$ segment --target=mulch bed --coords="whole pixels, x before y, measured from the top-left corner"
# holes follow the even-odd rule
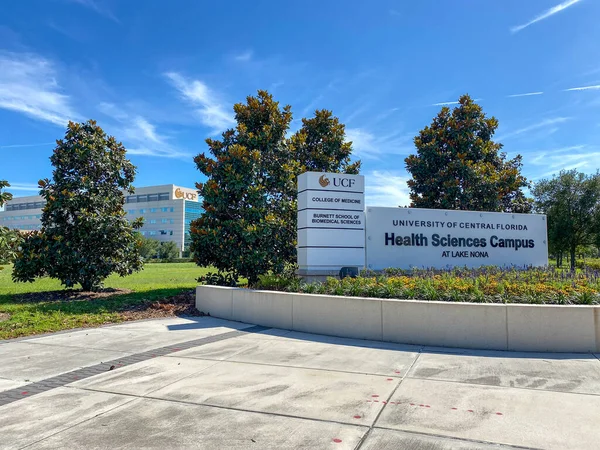
[[[205,314],[197,310],[195,306],[195,290],[191,290],[180,294],[156,301],[132,306],[121,312],[121,316],[126,320],[137,320],[151,318],[156,318],[176,316],[204,316]]]
[[[97,292],[91,292],[73,289],[39,292],[14,295],[12,300],[22,303],[33,303],[59,301],[86,301],[111,297],[117,295],[127,294],[133,292],[132,290],[124,289],[105,288]]]
[[[8,320],[10,318],[10,314],[6,313],[4,313],[0,312],[0,322]]]
[[[162,299],[144,302],[134,305],[125,305],[117,312],[124,321],[177,316],[204,316],[205,314],[197,310],[195,306],[195,290],[189,290],[177,295],[166,297]],[[133,291],[126,289],[119,289],[108,288],[95,292],[89,292],[78,290],[62,290],[22,294],[13,296],[14,301],[23,303],[56,302],[66,302],[102,300],[115,296],[131,293]],[[10,316],[8,314],[0,313],[0,321],[8,320]]]

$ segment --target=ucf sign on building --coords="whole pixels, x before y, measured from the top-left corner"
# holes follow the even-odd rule
[[[407,269],[415,267],[426,268],[475,267],[485,265],[512,266],[545,266],[548,262],[546,217],[542,215],[384,207],[366,206],[364,202],[364,176],[330,173],[307,172],[298,177],[298,255],[299,275],[307,277],[336,276],[342,267],[353,267],[379,270],[390,267]]]

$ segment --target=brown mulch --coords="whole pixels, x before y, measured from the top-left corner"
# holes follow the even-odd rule
[[[106,288],[96,292],[91,292],[73,289],[39,292],[14,295],[13,300],[17,302],[26,303],[32,303],[58,301],[86,301],[111,297],[117,295],[127,294],[134,291],[127,289]]]
[[[149,303],[141,304],[132,306],[121,312],[121,316],[126,320],[135,320],[176,316],[206,316],[203,312],[198,311],[195,306],[195,291],[191,290],[180,294]]]
[[[204,316],[205,314],[197,310],[195,306],[195,290],[189,290],[177,295],[167,297],[157,300],[144,302],[134,305],[124,305],[122,310],[118,312],[122,319],[126,321],[177,316]],[[88,292],[80,290],[62,290],[14,295],[13,299],[18,302],[27,303],[49,302],[56,301],[85,301],[105,299],[114,296],[131,293],[133,291],[126,289],[105,288],[97,292]],[[0,313],[0,321],[8,320],[10,316],[4,313]]]

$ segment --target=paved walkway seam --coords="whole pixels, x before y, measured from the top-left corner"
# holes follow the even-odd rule
[[[169,355],[180,351],[229,339],[251,333],[258,333],[270,329],[270,327],[258,326],[252,326],[247,328],[174,344],[142,352],[129,355],[125,357],[67,372],[59,375],[2,392],[0,392],[0,407],[4,405],[36,395],[86,378],[113,370],[157,357]]]

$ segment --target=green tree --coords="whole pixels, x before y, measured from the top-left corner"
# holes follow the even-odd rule
[[[35,277],[47,276],[58,279],[68,288],[79,283],[85,291],[100,289],[104,279],[114,272],[124,276],[140,270],[143,264],[134,230],[142,225],[141,218],[132,223],[126,219],[123,207],[125,202],[124,191],[132,193],[136,168],[126,157],[126,148],[112,136],[108,136],[93,120],[81,124],[69,122],[64,140],[59,140],[50,160],[54,168],[52,181],[46,179],[39,182],[42,197],[46,200],[42,215],[40,232],[34,232],[26,237],[14,266],[13,277],[14,281],[33,281]]]
[[[16,257],[23,239],[23,237],[18,230],[10,230],[9,228],[0,226],[0,264],[8,264],[14,261]]]
[[[288,141],[289,147],[295,158],[301,165],[300,174],[307,171],[322,172],[341,172],[351,174],[358,174],[361,165],[360,161],[351,162],[352,142],[346,141],[345,126],[329,110],[317,110],[313,118],[302,118],[302,126]]]
[[[141,257],[145,260],[153,259],[158,257],[158,250],[160,245],[159,241],[155,239],[147,238],[141,235],[138,236],[139,242],[139,252]]]
[[[175,242],[171,241],[161,243],[158,249],[158,258],[163,261],[171,262],[179,258],[180,250],[178,246]]]
[[[308,169],[338,172],[342,170],[358,171],[360,164],[351,164],[349,160],[351,145],[345,141],[344,128],[328,111],[317,111],[314,119],[304,120],[302,128],[289,139],[285,139],[292,119],[291,106],[281,108],[267,91],[258,91],[257,97],[249,96],[245,104],[235,104],[234,109],[237,126],[223,133],[221,140],[207,139],[210,155],[203,153],[194,158],[196,165],[207,180],[196,185],[203,198],[204,215],[191,224],[191,250],[198,265],[213,265],[220,271],[248,278],[250,284],[255,284],[259,275],[269,272],[281,273],[288,264],[295,262],[296,254],[297,189],[296,180],[298,175]]]
[[[480,106],[473,101],[468,94],[459,98],[459,105],[451,111],[448,107],[443,107],[430,126],[425,127],[414,140],[418,152],[405,158],[406,168],[413,178],[407,182],[411,192],[411,206],[421,208],[516,212],[531,212],[532,201],[526,198],[522,190],[530,185],[521,174],[522,160],[520,155],[510,160],[506,160],[506,154],[501,152],[502,144],[494,142],[492,138],[498,126],[498,121],[493,117],[488,118]]]
[[[551,179],[544,179],[535,184],[533,190],[536,210],[547,215],[549,245],[551,252],[557,253],[557,264],[559,264],[563,252],[569,252],[571,270],[575,270],[577,248],[581,245],[594,245],[597,241],[597,232],[600,228],[600,173],[588,176],[575,170],[568,171],[562,171]]]
[[[10,187],[10,185],[7,181],[3,180],[0,180],[0,207],[4,205],[4,203],[12,199],[13,195],[8,192],[3,192],[4,188],[9,187]]]

